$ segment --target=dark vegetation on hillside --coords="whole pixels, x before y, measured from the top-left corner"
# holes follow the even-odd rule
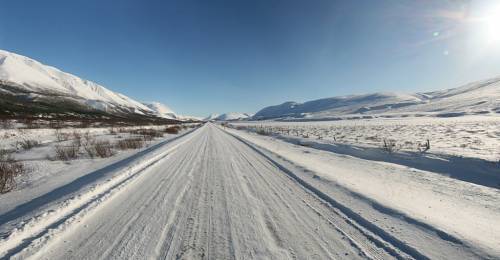
[[[79,121],[79,127],[89,127],[97,125],[103,126],[120,125],[174,124],[181,123],[177,120],[161,118],[151,114],[139,114],[122,107],[116,107],[111,111],[108,112],[95,109],[89,106],[84,105],[81,101],[74,97],[61,95],[56,93],[44,93],[28,92],[19,87],[10,85],[0,82],[0,120],[14,119],[26,121],[26,125],[31,126],[33,121],[39,125],[48,124],[51,128],[64,127],[68,124],[74,124]]]

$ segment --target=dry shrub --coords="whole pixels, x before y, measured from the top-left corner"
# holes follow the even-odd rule
[[[112,135],[116,135],[118,132],[116,128],[115,127],[111,127],[109,130],[109,133]]]
[[[49,123],[49,127],[53,129],[59,129],[64,127],[64,123],[62,121],[58,120],[51,120]]]
[[[35,119],[31,118],[25,118],[27,119],[23,119],[19,121],[24,124],[26,129],[34,129],[41,128],[43,126],[42,122],[39,121]]]
[[[29,150],[40,145],[40,142],[36,140],[25,139],[21,141],[18,141],[16,146],[21,148],[25,150]]]
[[[91,143],[95,142],[95,137],[90,134],[91,133],[87,131],[87,132],[84,133],[82,137],[84,142],[87,144],[91,144]]]
[[[141,138],[126,138],[128,139],[123,139],[118,141],[116,145],[117,148],[121,150],[134,149],[138,149],[143,147],[144,145],[144,140]]]
[[[258,129],[256,132],[257,134],[262,135],[266,135],[266,136],[271,134],[265,130],[261,128],[262,129]]]
[[[170,127],[166,127],[164,132],[168,134],[178,134],[181,129],[181,127],[179,126],[168,126]]]
[[[96,142],[96,140],[94,136],[92,136],[88,131],[84,133],[82,137],[82,142],[81,142],[85,151],[89,156],[91,158],[93,158],[97,156],[96,151],[94,145]]]
[[[78,146],[74,143],[68,146],[57,145],[54,147],[55,151],[55,155],[57,159],[65,161],[70,161],[68,160],[76,159],[78,156],[79,150],[79,146]]]
[[[102,158],[105,158],[113,156],[115,154],[112,148],[112,146],[110,142],[108,141],[99,141],[95,143],[93,147],[96,155]]]
[[[158,137],[163,137],[163,132],[159,130],[155,129],[138,129],[134,131],[132,133],[142,136],[145,141],[150,141]]]
[[[397,151],[397,147],[396,142],[395,140],[388,139],[384,139],[383,141],[383,145],[382,149],[385,151],[389,153],[393,153],[393,152]]]
[[[62,130],[56,129],[55,132],[56,140],[60,142],[69,140],[70,135],[67,133],[60,131]]]
[[[13,129],[15,125],[13,121],[12,120],[4,119],[6,120],[1,120],[0,123],[0,128],[5,129]]]
[[[79,146],[83,145],[82,144],[82,135],[81,133],[77,131],[73,131],[72,134],[73,138],[73,142],[77,144]]]
[[[15,177],[22,174],[26,172],[26,169],[23,164],[14,160],[11,156],[7,154],[8,153],[4,151],[0,153],[0,193],[4,193],[8,192],[12,190],[16,187],[16,182]]]

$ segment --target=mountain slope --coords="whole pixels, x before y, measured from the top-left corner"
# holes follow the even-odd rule
[[[124,116],[132,114],[135,116],[141,115],[154,116],[155,112],[141,103],[119,93],[114,92],[96,83],[83,79],[50,66],[45,65],[39,62],[24,56],[0,50],[0,95],[3,101],[1,105],[6,106],[3,110],[13,110],[17,113],[21,113],[15,110],[19,108],[21,103],[26,106],[32,105],[36,105],[36,110],[40,107],[47,108],[47,111],[66,111],[63,109],[59,109],[60,102],[68,103],[72,113],[85,112],[110,114]]]
[[[479,114],[500,113],[500,78],[497,78],[473,83],[457,88],[433,92],[410,94],[378,93],[363,95],[357,95],[327,98],[310,101],[304,103],[288,102],[278,105],[266,107],[256,113],[253,119],[274,119],[278,118],[301,119],[325,119],[353,115],[411,115],[424,113],[430,116],[452,116],[470,114]]]
[[[421,94],[429,99],[429,102],[413,107],[407,109],[410,111],[421,111],[441,113],[483,114],[494,113],[500,113],[500,78],[495,78],[482,81],[471,83],[461,87],[440,91],[430,92]]]
[[[251,117],[251,115],[246,113],[232,112],[228,113],[225,113],[216,117],[215,120],[220,121],[229,121],[246,119]]]
[[[298,118],[308,118],[327,117],[337,115],[342,115],[364,113],[381,113],[396,108],[423,103],[424,101],[416,95],[405,95],[390,93],[374,93],[376,94],[344,96],[328,98],[309,101],[304,103],[290,102],[286,102],[280,105],[267,107],[259,111],[253,118],[258,119],[287,117]]]
[[[150,102],[148,103],[142,103],[146,106],[153,111],[159,117],[165,118],[174,119],[178,118],[174,111],[166,105],[159,102]]]
[[[219,114],[213,113],[211,114],[202,120],[206,121],[215,120],[216,120],[216,118],[220,116]]]

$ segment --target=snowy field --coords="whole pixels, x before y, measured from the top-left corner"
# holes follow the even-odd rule
[[[120,141],[139,137],[145,140],[144,128],[116,129],[63,129],[68,135],[68,140],[58,140],[59,131],[42,129],[30,130],[4,141],[5,147],[11,148],[15,159],[28,165],[34,160],[51,171],[34,171],[26,176],[34,176],[13,191],[0,195],[0,258],[24,259],[45,257],[50,259],[89,258],[121,259],[126,258],[233,259],[496,259],[500,254],[500,227],[496,224],[500,216],[500,200],[498,170],[497,165],[477,159],[481,166],[466,158],[453,162],[426,156],[409,159],[374,148],[379,154],[369,149],[367,154],[350,154],[328,150],[329,145],[315,146],[325,140],[301,137],[300,144],[279,136],[221,127],[208,123],[199,128],[183,129],[178,134],[168,134],[165,126],[154,127],[164,135],[153,138],[142,148],[121,150],[117,148]],[[85,151],[84,137],[77,158],[65,161],[55,159],[54,148],[57,144],[71,147],[75,140],[74,130],[89,131],[95,139],[109,142],[116,153],[106,158],[89,158]],[[42,145],[27,150],[15,149],[24,138],[44,140]]]
[[[259,131],[286,136],[320,140],[326,143],[346,144],[355,146],[384,147],[384,140],[395,144],[394,150],[419,152],[425,150],[429,153],[442,154],[484,159],[490,161],[496,162],[500,160],[500,117],[486,116],[470,116],[466,117],[442,118],[429,118],[369,119],[331,121],[299,122],[257,121],[230,123],[237,126],[247,126]],[[427,139],[431,148],[426,150]]]
[[[419,226],[428,228],[449,237],[449,241],[477,246],[496,255],[500,254],[500,232],[498,224],[500,217],[500,169],[497,165],[465,158],[455,161],[449,161],[442,158],[435,160],[433,156],[409,157],[397,154],[389,154],[381,150],[379,154],[369,149],[367,154],[361,147],[351,150],[333,148],[332,151],[321,145],[321,140],[304,141],[304,139],[286,138],[250,131],[225,128],[231,133],[273,154],[275,158],[287,161],[291,164],[303,169],[306,173],[300,178],[345,205],[373,223],[375,223],[399,237],[405,237],[411,241],[417,239],[419,246],[425,238],[419,238],[418,232],[408,227],[408,223],[415,223]],[[304,123],[293,123],[299,129],[310,132],[321,127],[330,128],[334,123],[352,127],[362,122],[323,122],[308,126]],[[292,128],[289,123],[264,122],[262,126],[272,128],[287,127]],[[402,227],[393,228],[399,226],[391,218],[404,220]],[[382,122],[369,122],[376,127],[384,126]],[[433,250],[431,245],[425,245],[426,250]],[[463,127],[473,123],[460,122]],[[411,130],[416,124],[405,128]],[[366,124],[359,129],[367,129]],[[441,128],[445,121],[441,120]],[[360,199],[362,203],[353,198]],[[342,195],[343,190],[347,195]],[[433,122],[427,122],[428,126]]]
[[[46,191],[75,179],[92,171],[121,160],[146,148],[176,136],[190,126],[177,126],[171,125],[151,126],[117,127],[65,128],[58,129],[44,128],[30,129],[21,124],[14,124],[12,129],[0,129],[0,162],[4,165],[20,164],[21,170],[15,174],[14,183],[8,185],[2,192],[9,192],[3,196],[5,203],[0,204],[0,212],[10,205],[27,200]],[[12,200],[4,198],[13,196],[17,198]]]

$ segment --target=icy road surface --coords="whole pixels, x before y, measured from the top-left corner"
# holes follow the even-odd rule
[[[209,123],[192,133],[183,137],[185,141],[134,178],[124,183],[118,191],[102,197],[95,206],[84,205],[72,216],[55,223],[46,229],[52,229],[10,249],[3,257],[45,259],[354,259],[427,258],[426,256],[398,241],[370,231],[356,220],[349,218],[333,205],[319,198],[316,194],[289,176],[284,168],[247,144]]]

